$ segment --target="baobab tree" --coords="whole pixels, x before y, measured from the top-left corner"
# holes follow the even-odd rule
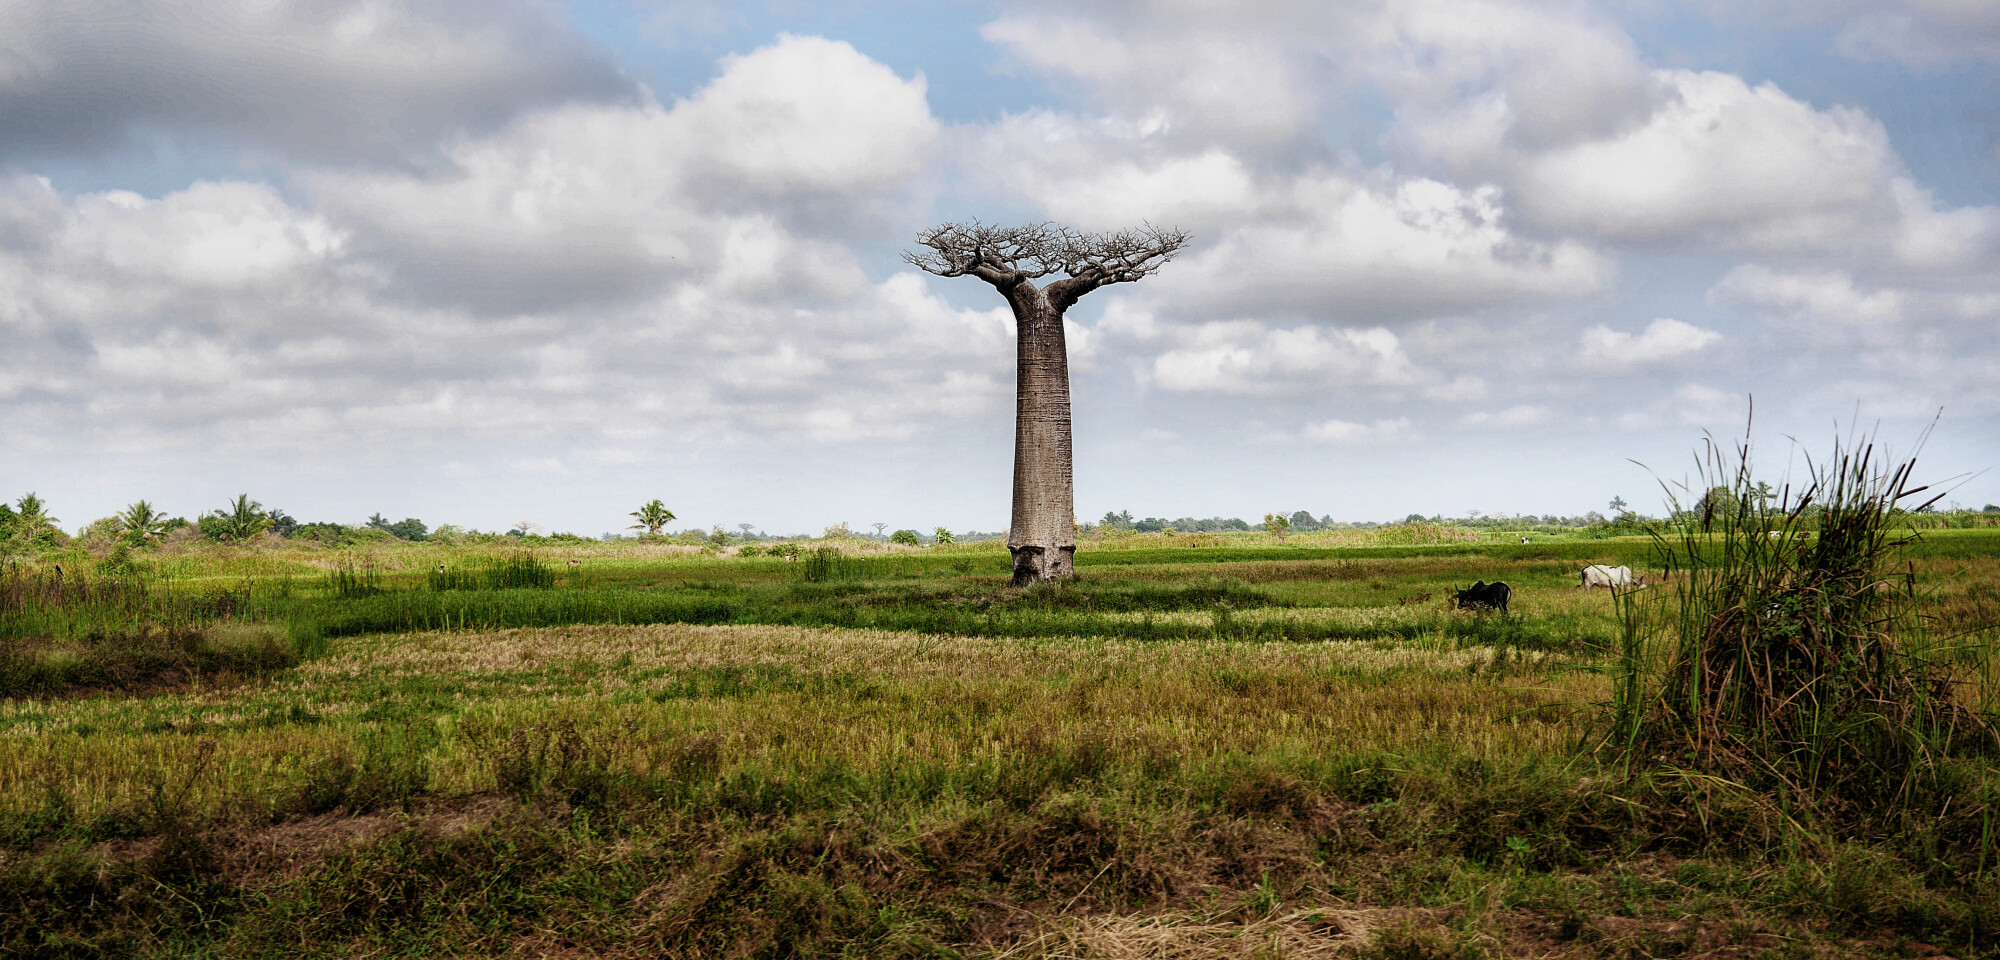
[[[1137,281],[1157,271],[1187,244],[1187,232],[1151,226],[1105,234],[1087,233],[1052,224],[1002,228],[975,222],[942,224],[919,233],[917,241],[925,250],[905,253],[906,262],[941,277],[972,276],[993,285],[1008,302],[1017,323],[1017,404],[1012,516],[1008,545],[1013,557],[1015,587],[1072,576],[1075,547],[1071,414],[1063,314],[1085,294],[1108,284]],[[1042,286],[1035,281],[1061,275]]]

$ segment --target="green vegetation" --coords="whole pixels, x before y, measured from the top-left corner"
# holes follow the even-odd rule
[[[128,542],[137,545],[157,542],[165,530],[167,519],[146,501],[142,499],[130,505],[117,518],[122,528],[122,532]]]
[[[215,540],[240,542],[252,539],[273,526],[274,518],[268,515],[261,504],[251,500],[245,493],[231,503],[227,509],[217,510],[200,518],[199,525],[204,534]]]
[[[1708,485],[1690,523],[1660,545],[1665,563],[1688,572],[1682,588],[1670,596],[1624,596],[1614,737],[1632,754],[1682,754],[1690,767],[1774,795],[1796,809],[1876,823],[1917,810],[1927,816],[1939,801],[1980,780],[1987,761],[2000,752],[1988,674],[1992,649],[1976,623],[1971,631],[1935,630],[1912,568],[1899,569],[1896,504],[1926,492],[1910,481],[1912,462],[1885,466],[1870,441],[1857,445],[1836,445],[1832,458],[1814,465],[1804,490],[1784,498],[1753,478],[1747,441],[1732,454],[1712,444],[1702,467]]]
[[[725,547],[656,541],[384,541],[343,550],[300,538],[50,554],[0,571],[0,956],[1352,956],[1356,957],[2000,955],[1994,814],[2000,783],[1973,732],[1989,717],[1990,642],[2000,618],[2000,530],[1935,530],[1901,547],[1903,514],[1880,512],[1858,552],[1839,511],[1799,518],[1815,535],[1769,537],[1755,497],[1682,539],[1502,536],[1428,520],[1374,529],[1151,533],[1110,529],[1082,537],[1075,581],[1012,591],[1008,554],[995,542],[914,547],[846,537]],[[1719,698],[1688,658],[1805,636],[1831,671]],[[1654,574],[1662,585],[1617,597],[1574,589],[1582,565],[1603,562]],[[1443,597],[1479,578],[1515,588],[1510,615],[1452,612]],[[1851,710],[1805,728],[1798,691],[1845,690]],[[1880,727],[1888,702],[1929,708],[1905,727]],[[1887,644],[1927,658],[1885,674]],[[1675,712],[1679,703],[1734,704],[1737,714]],[[1812,597],[1855,597],[1837,613]]]
[[[662,500],[655,498],[630,515],[638,521],[631,529],[644,530],[648,536],[658,536],[665,525],[676,518],[673,512],[666,508]]]

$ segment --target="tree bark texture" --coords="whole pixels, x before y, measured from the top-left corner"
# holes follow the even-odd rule
[[[1017,411],[1012,516],[1008,545],[1013,558],[1013,585],[1019,587],[1070,577],[1074,571],[1075,535],[1070,395],[1063,311],[1031,282],[1020,282],[1007,295],[1017,321]]]

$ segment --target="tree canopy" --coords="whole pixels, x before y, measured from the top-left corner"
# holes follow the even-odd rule
[[[1108,284],[1136,281],[1157,271],[1186,245],[1190,236],[1184,231],[1150,225],[1107,233],[1092,233],[1050,223],[1001,228],[974,220],[964,223],[945,223],[920,232],[916,240],[925,250],[905,252],[905,262],[941,277],[974,276],[1003,289],[1060,273],[1064,278],[1048,285],[1049,299],[1059,307],[1067,307],[1087,292]]]

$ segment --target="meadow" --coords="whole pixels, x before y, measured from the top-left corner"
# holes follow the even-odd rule
[[[78,564],[15,563],[0,575],[0,955],[31,957],[561,956],[566,957],[1744,957],[2000,955],[1994,774],[1989,753],[1938,754],[1924,779],[1879,805],[1824,805],[1619,739],[1613,702],[1635,654],[1620,603],[1667,602],[1688,583],[1686,571],[1655,571],[1653,587],[1623,597],[1575,589],[1585,563],[1659,567],[1662,545],[1644,536],[1607,539],[1427,530],[1275,539],[1262,534],[1136,535],[1082,543],[1074,582],[1016,592],[997,543],[903,549],[800,543],[797,561],[625,543],[463,547],[397,544],[364,550],[216,545]],[[2000,530],[1928,530],[1895,547],[1904,587],[1974,679],[2000,617]],[[1477,579],[1511,584],[1507,613],[1454,611],[1446,597]],[[1957,680],[1935,695],[1986,710],[1987,687]]]

